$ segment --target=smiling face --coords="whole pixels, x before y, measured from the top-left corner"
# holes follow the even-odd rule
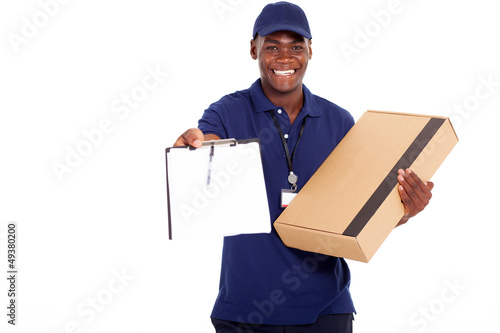
[[[272,100],[272,96],[282,96],[287,94],[302,93],[302,81],[306,71],[308,63],[312,55],[311,44],[310,40],[296,33],[288,31],[280,31],[264,36],[257,36],[251,43],[251,54],[252,58],[258,60],[262,87],[266,96]]]

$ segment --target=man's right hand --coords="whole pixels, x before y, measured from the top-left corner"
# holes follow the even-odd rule
[[[217,135],[211,134],[204,135],[200,129],[196,128],[191,128],[186,131],[178,138],[174,144],[174,146],[184,146],[189,145],[195,148],[201,147],[202,141],[213,140],[218,140],[220,139]]]

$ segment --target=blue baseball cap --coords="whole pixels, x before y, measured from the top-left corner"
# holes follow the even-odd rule
[[[257,34],[264,36],[279,31],[291,31],[299,34],[309,39],[312,38],[307,18],[303,10],[298,6],[288,2],[283,1],[275,3],[269,4],[265,6],[255,22],[253,32],[253,38],[255,38]]]

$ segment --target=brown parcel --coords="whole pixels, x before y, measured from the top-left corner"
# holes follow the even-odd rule
[[[367,110],[278,218],[274,225],[285,245],[303,250],[368,262],[404,215],[404,208],[397,190],[397,170],[410,168],[423,180],[428,181],[458,141],[457,137],[448,118],[411,114]]]

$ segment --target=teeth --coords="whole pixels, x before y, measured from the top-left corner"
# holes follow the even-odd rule
[[[272,71],[277,75],[291,75],[295,73],[295,70],[291,69],[293,70],[282,71],[274,70]]]

